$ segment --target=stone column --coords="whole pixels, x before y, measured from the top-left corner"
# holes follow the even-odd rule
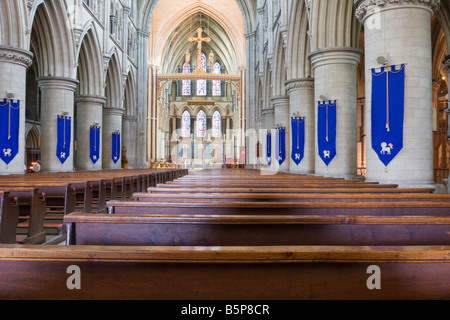
[[[150,116],[149,111],[149,99],[153,93],[151,92],[149,84],[149,74],[147,54],[148,54],[148,39],[150,34],[141,30],[138,30],[138,42],[139,40],[137,59],[138,70],[137,75],[137,86],[136,90],[137,94],[137,111],[136,118],[137,116],[136,143],[136,149],[139,148],[136,153],[136,168],[146,168],[147,166],[146,161],[151,159],[147,159],[148,152],[147,151],[150,145],[147,140],[147,133],[150,128],[149,123]]]
[[[103,119],[102,142],[103,148],[102,159],[103,169],[106,170],[117,169],[121,169],[122,152],[121,152],[120,153],[120,158],[115,164],[112,158],[112,136],[113,132],[120,131],[121,143],[121,151],[122,151],[123,144],[122,118],[124,113],[124,109],[119,107],[109,107],[107,108],[103,108]]]
[[[25,134],[25,119],[26,115],[25,111],[26,101],[26,75],[27,69],[32,63],[33,54],[28,51],[16,48],[0,46],[0,86],[1,90],[0,95],[0,100],[2,101],[7,98],[7,92],[11,93],[15,96],[11,98],[14,102],[20,99],[20,113],[19,136],[19,152],[13,160],[8,165],[0,159],[0,174],[20,174],[24,173],[25,155],[25,143],[26,139]]]
[[[447,77],[449,89],[448,91],[450,94],[450,55],[447,55],[444,60],[442,69],[446,71],[447,71],[448,75]],[[448,119],[448,131],[447,136],[449,140],[450,138],[450,101],[448,107],[445,111],[447,113]],[[450,193],[450,188],[449,184],[450,178],[450,173],[449,176],[447,180],[445,182],[447,189],[447,193]]]
[[[274,108],[274,117],[275,127],[280,126],[286,128],[286,136],[285,141],[286,157],[285,161],[278,167],[279,163],[275,153],[274,165],[275,163],[279,170],[285,172],[289,171],[290,165],[290,154],[291,150],[290,143],[290,101],[289,96],[277,96],[272,99],[273,104]],[[274,151],[275,149],[276,143],[273,143]]]
[[[367,180],[385,183],[396,183],[404,187],[427,187],[434,186],[433,170],[432,99],[432,54],[431,27],[430,20],[433,13],[439,7],[439,0],[420,1],[398,0],[394,2],[390,1],[371,1],[355,0],[357,18],[364,24],[365,29],[366,97],[367,149]],[[372,94],[370,69],[382,67],[377,60],[381,55],[389,59],[388,64],[395,65],[406,64],[405,97],[404,147],[388,166],[387,170],[372,147],[371,122],[371,98]]]
[[[356,71],[361,55],[361,50],[349,47],[336,47],[332,48],[321,49],[313,52],[309,55],[314,70],[315,80],[315,139],[317,142],[317,128],[318,110],[317,101],[322,100],[320,96],[324,96],[328,100],[337,100],[337,133],[336,146],[337,154],[328,167],[325,164],[319,156],[317,143],[315,143],[315,171],[316,175],[343,178],[354,178],[357,174],[357,92]]]
[[[102,170],[102,160],[101,158],[94,164],[90,157],[90,127],[96,123],[103,131],[103,108],[106,102],[106,97],[84,95],[80,95],[75,98],[75,102],[77,107],[77,129],[76,127],[77,137],[76,164],[77,170]],[[100,148],[100,158],[102,155],[102,144],[100,140],[99,146]]]
[[[60,77],[40,77],[37,81],[41,91],[41,171],[50,172],[66,172],[74,170],[74,134],[75,130],[74,125],[74,96],[78,83],[75,79]],[[71,125],[71,151],[69,156],[63,165],[56,155],[57,143],[57,117],[63,113],[72,118]]]
[[[315,132],[314,95],[314,79],[310,78],[306,78],[304,79],[296,79],[287,81],[286,86],[290,98],[289,115],[291,117],[298,113],[299,117],[305,117],[305,142],[304,157],[298,166],[291,158],[289,158],[290,164],[290,173],[310,174],[314,174],[315,166]],[[292,135],[289,136],[290,145],[292,146]]]
[[[136,140],[135,137],[137,129],[137,118],[134,116],[126,116],[124,115],[122,119],[123,136],[122,140],[123,144],[122,148],[126,147],[127,151],[128,168],[131,169],[136,168],[136,156],[137,152],[141,152],[141,150],[137,150]]]
[[[271,130],[273,134],[273,129],[275,128],[274,109],[272,108],[266,108],[262,110],[262,128],[263,130],[259,133],[263,148],[262,153],[263,164],[268,164],[267,161],[267,142],[266,135],[267,131],[265,130]],[[274,144],[272,141],[272,146],[273,148]],[[273,163],[273,158],[272,161],[271,166]]]

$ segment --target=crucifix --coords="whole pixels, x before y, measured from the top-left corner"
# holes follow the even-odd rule
[[[203,30],[200,26],[197,30],[197,37],[189,37],[189,41],[192,42],[197,42],[197,66],[196,71],[202,69],[201,55],[202,51],[202,42],[204,42],[209,43],[211,40],[212,39],[208,37],[204,38],[202,36]]]

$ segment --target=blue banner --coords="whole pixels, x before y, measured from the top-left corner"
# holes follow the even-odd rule
[[[291,120],[292,142],[292,147],[291,158],[298,166],[302,160],[304,156],[305,134],[305,117],[292,117]]]
[[[285,160],[286,158],[286,138],[285,140],[286,132],[286,128],[277,128],[276,131],[276,149],[275,147],[276,152],[276,156],[280,166]]]
[[[70,156],[71,142],[71,117],[62,115],[57,117],[57,142],[56,155],[63,165]]]
[[[120,132],[114,132],[112,135],[112,161],[113,159],[114,163],[117,163],[120,158],[121,152],[120,136]]]
[[[336,155],[336,134],[337,120],[336,105],[336,101],[319,101],[318,106],[318,149],[319,155],[327,167]]]
[[[272,136],[270,131],[268,129],[267,136],[266,146],[267,154],[266,152],[267,160],[268,165],[272,164],[271,163],[272,151]]]
[[[90,158],[94,164],[96,164],[100,157],[100,142],[101,144],[100,135],[100,130],[101,130],[100,126],[94,126],[94,125],[90,127]]]
[[[6,99],[0,102],[0,157],[7,165],[15,158],[18,153],[19,149],[19,138],[20,116],[20,99],[16,102]]]
[[[386,167],[403,148],[404,114],[405,80],[405,64],[398,66],[394,66],[383,68],[378,72],[372,68],[372,108],[371,112],[372,122],[372,147]]]

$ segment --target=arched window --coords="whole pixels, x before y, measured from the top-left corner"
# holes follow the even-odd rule
[[[221,116],[219,112],[220,111],[215,111],[213,115],[212,131],[212,136],[215,138],[220,138],[221,136]]]
[[[185,96],[190,96],[191,94],[191,80],[183,80],[182,82],[183,84],[182,95]],[[190,64],[186,63],[183,67],[183,73],[191,73],[191,68]]]
[[[207,81],[205,80],[198,80],[197,83],[197,96],[206,96],[207,94]],[[206,72],[206,55],[203,53],[201,53],[201,61],[203,70]]]
[[[221,87],[221,81],[219,80],[214,80],[213,83],[213,96],[221,96],[222,92]],[[216,74],[221,74],[221,66],[219,62],[216,62],[214,65],[213,69],[213,73]]]
[[[204,111],[202,110],[200,110],[197,115],[197,137],[206,137],[206,115]]]
[[[189,112],[187,110],[183,113],[182,118],[181,138],[182,137],[190,138],[191,128],[191,121]]]

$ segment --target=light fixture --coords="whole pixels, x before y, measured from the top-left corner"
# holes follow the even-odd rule
[[[377,63],[385,66],[389,64],[389,58],[390,58],[388,53],[384,53],[377,57]]]

